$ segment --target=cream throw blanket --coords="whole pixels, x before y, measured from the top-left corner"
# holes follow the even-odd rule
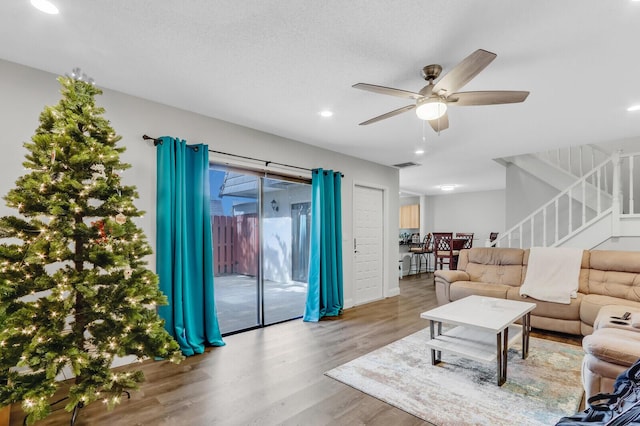
[[[524,297],[528,296],[539,300],[566,304],[570,304],[571,297],[575,298],[578,289],[580,269],[583,253],[583,249],[532,247],[530,252],[526,276],[524,282],[520,288],[520,295]]]

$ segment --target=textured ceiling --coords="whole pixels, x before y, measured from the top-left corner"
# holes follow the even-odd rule
[[[27,0],[3,0],[0,5],[0,58],[62,75],[79,65],[101,86],[387,165],[412,161],[422,165],[401,170],[401,189],[416,194],[434,194],[438,184],[460,184],[460,192],[504,188],[504,169],[492,159],[557,147],[613,141],[640,136],[640,113],[628,113],[625,108],[640,101],[638,41],[640,37],[640,3],[627,0],[549,0],[527,1],[499,0],[369,0],[345,1],[253,0],[249,1],[95,0],[54,0],[62,13],[53,17],[34,10]],[[353,83],[364,82],[417,91],[425,84],[420,75],[421,67],[435,62],[443,66],[443,74],[479,47],[497,53],[497,59],[461,90],[527,90],[532,92],[523,104],[449,108],[450,128],[438,135],[411,112],[368,126],[357,126],[359,122],[411,103],[405,100],[352,89]],[[335,112],[331,119],[321,118],[317,113],[327,107]],[[424,155],[413,154],[419,146],[427,150]]]

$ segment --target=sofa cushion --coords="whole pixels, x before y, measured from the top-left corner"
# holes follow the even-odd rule
[[[486,265],[515,265],[522,266],[524,250],[515,248],[502,248],[498,249],[494,248],[473,248],[468,250],[468,262]]]
[[[593,329],[608,328],[618,328],[634,332],[640,332],[640,328],[633,327],[633,319],[636,315],[640,315],[640,307],[632,306],[628,304],[622,304],[618,305],[611,305],[603,306],[599,311],[593,325]],[[623,320],[622,318],[625,312],[629,312],[631,315],[628,320]]]
[[[462,262],[458,262],[458,269],[463,269],[470,275],[470,281],[498,284],[513,286],[519,286],[522,281],[522,272],[523,250],[519,249],[505,248],[498,249],[492,248],[474,248],[467,250],[462,250],[461,254]]]
[[[467,281],[458,281],[450,285],[450,300],[453,301],[458,300],[471,295],[475,295],[505,299],[508,290],[511,286],[499,284]]]
[[[590,326],[594,325],[599,312],[602,307],[609,305],[619,305],[628,306],[635,310],[640,310],[640,303],[614,297],[595,294],[589,294],[583,296],[580,308],[580,317],[582,321]]]
[[[459,270],[463,270],[465,269],[468,262],[468,256],[469,250],[463,249],[464,250],[460,250],[459,257],[458,255],[457,268]]]
[[[542,301],[529,297],[522,297],[519,293],[519,287],[513,287],[508,290],[507,297],[508,299],[536,303],[536,308],[530,313],[534,316],[544,317],[563,320],[580,320],[580,307],[582,299],[584,295],[578,293],[576,299],[570,299],[570,304],[564,304]]]
[[[589,272],[589,294],[598,294],[635,301],[640,301],[640,275],[626,272],[614,271],[604,271],[592,268]]]
[[[586,353],[592,355],[601,360],[615,364],[628,366],[634,363],[640,356],[640,333],[631,332],[624,330],[613,328],[604,328],[596,330],[590,335],[583,337],[583,347]]]
[[[553,331],[565,334],[580,335],[582,324],[579,320],[567,320],[531,315],[531,327],[539,329]]]
[[[591,262],[590,267],[587,293],[604,295],[633,301],[640,302],[640,252],[614,251],[601,251],[595,250],[591,252]]]
[[[597,269],[605,271],[615,271],[626,272],[636,274],[640,274],[640,251],[625,251],[603,250],[591,250],[590,267],[592,269]]]
[[[597,250],[591,251],[591,258],[587,293],[591,294],[596,294],[640,302],[640,252]]]

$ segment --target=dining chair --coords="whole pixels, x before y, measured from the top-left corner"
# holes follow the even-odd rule
[[[424,238],[422,242],[419,246],[415,247],[411,247],[408,251],[412,254],[411,265],[415,265],[416,273],[421,273],[422,264],[423,258],[425,263],[425,272],[429,272],[430,260],[429,254],[433,253],[431,246],[431,242],[432,234],[428,233]],[[409,273],[413,270],[411,266]]]
[[[447,262],[449,269],[455,269],[456,260],[453,248],[453,233],[451,232],[446,233],[440,232],[433,232],[433,251],[435,255],[436,266],[439,262],[441,271],[443,268],[443,264]]]
[[[456,238],[463,238],[468,240],[464,242],[463,249],[468,249],[472,248],[473,243],[473,239],[474,233],[456,233]]]

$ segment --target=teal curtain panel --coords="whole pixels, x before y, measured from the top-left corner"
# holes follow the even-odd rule
[[[186,141],[169,137],[162,137],[157,147],[157,232],[156,269],[159,276],[161,291],[167,296],[169,305],[159,307],[159,314],[165,321],[165,327],[178,342],[184,355],[189,356],[204,352],[205,346],[224,346],[219,328],[214,296],[213,255],[210,207],[208,146],[203,144],[187,145]]]
[[[303,320],[314,322],[325,316],[336,316],[341,314],[343,307],[343,280],[342,247],[341,198],[341,173],[330,170],[314,169],[312,173],[311,231],[309,277],[307,298]]]

